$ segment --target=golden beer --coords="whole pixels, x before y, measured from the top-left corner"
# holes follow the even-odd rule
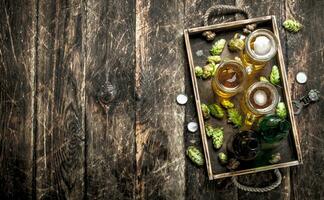
[[[244,96],[241,101],[241,108],[243,112],[245,115],[245,125],[250,126],[252,126],[253,122],[259,117],[263,115],[269,114],[274,111],[275,108],[278,103],[279,99],[279,95],[276,88],[271,84],[266,82],[256,82],[249,87],[244,94]]]
[[[215,94],[216,94],[220,97],[225,99],[233,96],[242,90],[246,81],[246,73],[244,68],[241,63],[238,62],[234,60],[229,60],[231,61],[226,61],[222,62],[216,70],[215,76],[213,77],[212,82],[212,88]]]
[[[244,50],[240,52],[240,57],[245,67],[252,67],[253,72],[263,69],[266,63],[270,60],[276,55],[278,47],[278,40],[276,36],[270,31],[265,29],[258,29],[250,34],[246,39],[245,42],[245,46]]]

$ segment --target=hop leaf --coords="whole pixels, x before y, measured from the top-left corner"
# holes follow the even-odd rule
[[[234,108],[230,108],[229,110],[228,108],[228,118],[229,122],[233,123],[236,127],[241,127],[242,125],[242,117],[238,111],[238,110]]]
[[[225,46],[226,42],[226,40],[225,39],[221,39],[217,41],[216,41],[214,45],[212,47],[210,51],[211,55],[220,55],[222,52]]]
[[[204,120],[205,119],[209,119],[210,117],[210,111],[207,105],[205,104],[201,104],[201,108]]]
[[[221,101],[221,105],[225,108],[227,109],[235,107],[234,106],[234,105],[231,101],[224,99]]]
[[[276,85],[280,83],[280,76],[278,67],[277,67],[275,64],[272,68],[270,75],[270,82],[274,85]]]
[[[296,33],[302,28],[302,23],[301,25],[298,21],[294,20],[287,20],[283,23],[283,27],[287,30],[291,32]]]
[[[222,108],[218,105],[215,103],[216,104],[212,104],[208,106],[210,110],[210,113],[213,117],[218,118],[220,119],[224,117],[224,112]]]
[[[208,56],[207,61],[209,63],[217,64],[218,63],[221,61],[221,57],[216,55],[217,56]]]
[[[262,76],[260,76],[259,80],[263,82],[269,82],[269,81],[266,77]]]
[[[196,66],[195,69],[195,74],[197,78],[201,78],[203,75],[203,70],[200,66]]]
[[[285,119],[287,116],[287,110],[285,104],[283,102],[279,102],[276,108],[276,113],[280,118]]]
[[[200,166],[204,165],[205,161],[203,154],[199,151],[199,149],[194,146],[189,146],[186,151],[187,156],[191,159],[190,160],[199,166]]]

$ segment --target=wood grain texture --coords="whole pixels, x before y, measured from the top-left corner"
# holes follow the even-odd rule
[[[323,24],[324,16],[323,10],[324,8],[324,2],[319,0],[305,1],[295,1],[287,0],[285,12],[286,18],[299,20],[304,26],[303,30],[297,34],[287,33],[288,76],[292,84],[293,98],[299,98],[307,93],[311,89],[318,89],[323,96],[324,92],[324,52],[323,54],[324,40],[323,36],[324,28]],[[324,188],[323,184],[324,176],[322,168],[323,163],[324,131],[324,125],[322,121],[324,114],[324,107],[323,98],[322,96],[319,102],[310,106],[306,109],[296,118],[299,126],[300,132],[301,145],[303,153],[304,164],[297,168],[293,168],[291,177],[293,190],[293,199],[323,199],[324,193]],[[295,74],[300,71],[304,71],[308,76],[308,82],[304,85],[300,85],[295,82]]]
[[[59,0],[55,1],[50,0],[46,1],[39,1],[39,28],[38,63],[36,71],[37,77],[37,95],[36,99],[37,111],[37,175],[36,179],[37,199],[82,199],[84,195],[84,128],[84,71],[82,49],[82,28],[81,1],[77,0]]]
[[[36,28],[35,5],[33,1],[25,2],[21,1],[13,2],[14,1],[1,0],[0,3],[0,96],[0,199],[32,199],[33,174],[32,170],[33,156],[33,116],[34,74],[35,52],[35,40]]]
[[[186,159],[186,194],[185,199],[229,199],[237,200],[237,189],[231,184],[231,180],[229,179],[210,181],[209,182],[207,172],[205,166],[201,168],[196,167],[190,160]],[[201,26],[203,25],[203,21],[202,17],[208,8],[213,5],[221,4],[225,4],[234,5],[235,1],[211,1],[195,0],[186,1],[185,8],[185,28],[189,28]],[[186,105],[186,109],[185,124],[191,121],[195,121],[198,122],[198,118],[195,106],[194,96],[192,88],[192,83],[190,78],[189,65],[187,61],[187,57],[184,58],[186,59],[185,70],[184,68],[186,74],[185,79],[185,89],[186,93],[189,97],[189,101]],[[202,144],[201,137],[199,132],[195,133],[191,133],[186,130],[184,131],[185,143],[185,147],[188,147],[190,145],[194,145],[198,147],[202,150]],[[234,21],[234,15],[225,16],[216,18],[211,16],[209,21],[212,25],[215,19],[223,22],[230,21]],[[197,52],[193,52],[194,55]]]
[[[135,189],[135,97],[134,93],[135,83],[135,0],[129,0],[125,1],[103,0],[98,1],[92,0],[86,2],[86,11],[85,40],[86,92],[87,99],[86,109],[87,127],[86,131],[87,141],[87,199],[135,199]]]
[[[153,0],[137,0],[136,5],[136,92],[137,97],[136,120],[136,137],[137,187],[136,189],[137,199],[183,199],[185,191],[185,166],[184,137],[183,133],[184,129],[184,107],[177,105],[176,100],[177,95],[184,92],[184,69],[185,71],[184,60],[183,21],[184,1],[178,0],[173,1],[169,0],[165,1]]]

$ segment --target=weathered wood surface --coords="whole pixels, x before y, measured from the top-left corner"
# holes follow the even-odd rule
[[[0,37],[0,124],[0,199],[245,199],[323,199],[322,172],[324,126],[321,122],[324,115],[323,100],[303,111],[302,115],[297,117],[300,132],[304,161],[302,166],[280,171],[284,174],[283,184],[273,191],[263,194],[247,193],[236,189],[228,179],[221,181],[208,181],[205,168],[196,168],[185,156],[185,149],[189,144],[201,145],[199,133],[191,134],[186,129],[187,122],[197,120],[183,37],[183,29],[202,25],[202,15],[211,5],[222,4],[245,6],[252,11],[253,16],[276,15],[279,25],[287,18],[294,18],[301,21],[306,27],[298,34],[287,33],[280,25],[281,39],[293,98],[298,98],[311,88],[317,88],[324,94],[323,39],[324,2],[320,0],[303,1],[299,0],[254,1],[248,0],[183,0],[171,1],[145,0],[109,1],[99,0],[15,1],[1,0]],[[242,182],[251,185],[265,185],[274,179],[270,171],[238,178]],[[302,70],[308,74],[310,80],[302,86],[294,82],[295,74]],[[178,93],[186,93],[190,100],[186,106],[177,106],[175,99]],[[234,16],[225,16],[223,20],[234,20]]]
[[[122,1],[108,0],[88,0],[85,4],[84,44],[83,47],[85,52],[86,94],[86,163],[87,167],[86,182],[86,197],[89,199],[133,199],[135,192],[135,165],[135,86],[135,0]]]
[[[184,93],[184,81],[185,75],[184,64],[185,60],[184,53],[183,38],[184,2],[179,0],[171,1],[140,1],[136,2],[136,93],[137,102],[136,107],[136,174],[137,182],[136,199],[183,199],[185,190],[185,164],[183,131],[184,119],[184,107],[178,106],[175,100],[177,94]]]
[[[1,0],[0,3],[0,128],[0,199],[32,199],[33,185],[33,147],[34,133],[33,129],[34,109],[34,75],[35,53],[35,39],[36,29],[35,22],[36,10],[34,2],[14,2]]]
[[[81,1],[77,0],[65,1],[59,1],[46,0],[38,2],[38,26],[39,32],[37,46],[37,60],[35,72],[36,76],[36,125],[37,129],[36,134],[36,163],[37,167],[36,174],[36,197],[39,199],[81,199],[84,195],[84,140],[85,136],[84,131],[84,110],[85,106],[84,95],[84,71],[82,49],[82,28]]]
[[[293,98],[299,98],[307,93],[311,89],[318,89],[324,95],[324,40],[323,36],[324,28],[323,24],[324,16],[323,7],[324,9],[324,1],[315,0],[307,1],[297,1],[289,0],[285,2],[285,16],[288,18],[293,18],[302,22],[305,26],[301,33],[296,35],[287,33],[287,52],[288,74],[290,78],[291,88],[293,92]],[[312,105],[299,116],[296,118],[300,128],[301,146],[304,164],[299,167],[291,169],[292,199],[324,199],[324,189],[323,185],[324,175],[322,167],[324,160],[324,140],[324,124],[322,123],[324,115],[324,106],[323,97],[317,104]],[[309,80],[305,86],[301,86],[294,80],[294,76],[299,71],[303,71],[308,74]]]

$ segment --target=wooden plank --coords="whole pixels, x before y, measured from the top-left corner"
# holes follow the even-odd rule
[[[136,121],[136,145],[137,187],[136,189],[137,199],[183,199],[185,194],[185,156],[183,139],[184,135],[183,120],[184,122],[184,107],[176,104],[176,96],[180,93],[184,93],[184,69],[188,69],[184,66],[183,20],[184,1],[177,0],[173,1],[169,0],[167,1],[137,0],[136,5],[136,91],[137,98]]]
[[[47,0],[43,1],[39,1],[39,23],[38,62],[36,71],[37,75],[37,98],[36,102],[37,108],[37,165],[36,190],[38,199],[82,199],[84,195],[84,140],[85,136],[84,131],[84,73],[82,43],[82,27],[81,4],[81,0],[62,0],[58,1]]]
[[[304,25],[304,29],[297,34],[287,33],[287,46],[288,68],[288,77],[291,83],[292,93],[293,98],[296,99],[306,94],[311,89],[318,89],[323,95],[324,91],[324,85],[323,78],[324,70],[323,66],[324,62],[324,57],[323,48],[324,44],[323,35],[324,27],[320,25],[324,19],[324,2],[317,0],[306,1],[296,0],[298,1],[287,0],[285,16],[286,18],[299,20]],[[297,168],[293,168],[291,177],[293,194],[292,198],[297,200],[302,199],[322,199],[324,195],[324,188],[322,181],[324,178],[321,167],[323,164],[323,153],[324,143],[322,138],[324,137],[324,125],[322,122],[324,111],[324,106],[323,97],[319,102],[302,111],[300,115],[296,117],[300,135],[304,164]],[[295,80],[295,75],[300,71],[304,71],[308,76],[308,82],[304,85],[299,85]]]
[[[284,16],[283,15],[285,7],[284,6],[284,0],[280,0],[272,1],[268,0],[266,1],[258,2],[247,0],[236,0],[236,5],[242,7],[248,7],[249,10],[251,10],[253,17],[268,15],[275,15],[279,29],[281,44],[283,50],[283,54],[286,55],[285,48],[285,44],[284,35],[283,29],[281,25],[284,20]],[[281,185],[273,191],[265,193],[252,193],[246,192],[239,190],[238,195],[240,200],[241,199],[290,199],[290,192],[291,190],[289,169],[281,169],[281,170],[283,176],[283,180]],[[271,184],[275,179],[274,173],[271,171],[267,172],[263,172],[255,174],[250,175],[240,176],[238,180],[242,183],[252,186],[262,187]]]
[[[36,7],[34,1],[25,2],[17,1],[1,0],[0,3],[0,95],[0,191],[0,199],[32,199],[33,171],[33,126],[34,110],[33,106],[34,86],[35,43],[36,27]]]
[[[206,167],[199,168],[195,166],[186,158],[186,199],[233,199],[233,200],[237,199],[237,190],[231,183],[231,179],[225,179],[212,181],[208,180],[208,177]],[[210,1],[191,0],[186,2],[185,9],[185,28],[189,28],[201,26],[203,25],[203,21],[202,17],[207,9],[211,6],[221,4],[227,4],[234,5],[234,1]],[[198,122],[198,116],[195,107],[194,96],[191,79],[190,80],[189,64],[187,61],[187,55],[185,58],[186,61],[184,69],[185,71],[185,90],[190,99],[186,106],[186,111],[185,122],[195,121]],[[199,132],[193,134],[189,133],[185,129],[184,133],[185,143],[185,147],[188,147],[190,145],[194,145],[202,150],[202,145],[201,137]],[[234,16],[224,16],[219,19],[224,22],[234,20]],[[214,18],[210,17],[210,21],[212,24]],[[194,54],[197,52],[191,52]]]
[[[88,0],[86,3],[85,45],[86,87],[86,98],[87,127],[86,131],[87,141],[87,185],[87,199],[135,199],[135,149],[135,79],[135,0],[120,1],[110,0]]]

